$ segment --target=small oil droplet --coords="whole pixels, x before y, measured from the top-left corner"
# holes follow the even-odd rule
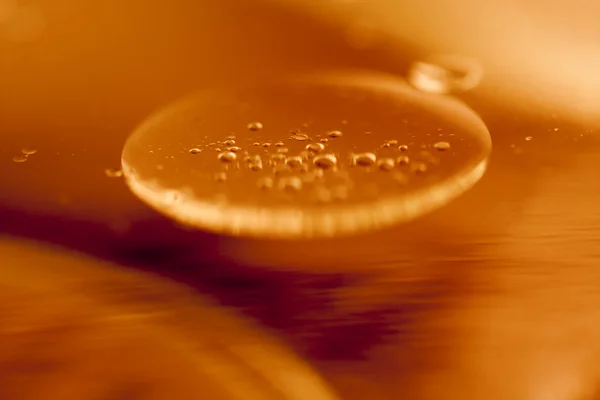
[[[289,149],[285,147],[280,147],[282,148],[277,149],[277,153],[282,154],[287,154],[289,150]]]
[[[313,161],[314,165],[320,168],[326,169],[331,168],[337,165],[337,158],[332,154],[323,154],[321,155],[317,155],[314,159]]]
[[[450,149],[450,143],[446,142],[436,142],[433,147],[437,150],[440,151],[445,151]]]
[[[408,146],[406,145],[401,145],[397,148],[402,152],[404,152],[408,151]]]
[[[426,164],[422,162],[415,162],[417,163],[413,163],[411,167],[412,172],[416,174],[421,174],[426,172],[428,168]]]
[[[254,141],[253,146],[257,147],[261,145],[260,144],[259,142],[255,142]]]
[[[526,141],[530,141],[534,138],[532,136],[528,136],[526,137],[525,138]]]
[[[113,168],[108,168],[106,169],[105,170],[105,175],[110,178],[119,178],[123,176],[123,172],[121,169]]]
[[[258,131],[262,129],[263,128],[263,124],[260,122],[256,121],[248,124],[247,127],[250,131]]]
[[[299,141],[304,141],[309,140],[309,136],[305,134],[301,133],[296,133],[292,134],[291,138],[296,140]]]
[[[284,142],[283,141],[279,141],[275,143],[275,146],[279,147],[283,147],[284,146]]]
[[[237,160],[237,156],[236,153],[230,151],[227,151],[223,152],[218,155],[218,159],[222,162],[226,163],[230,163],[233,162]]]
[[[361,153],[356,155],[355,157],[355,161],[357,165],[364,166],[371,166],[376,163],[377,158],[375,154],[368,152],[366,153]]]
[[[224,141],[224,145],[229,146],[234,146],[236,144],[235,140],[231,139],[229,139]]]
[[[342,136],[343,135],[341,131],[337,130],[333,130],[335,131],[331,131],[327,134],[329,138],[338,138]]]
[[[195,154],[193,155],[201,153],[203,151],[199,148],[191,148],[189,151],[190,154]]]
[[[272,145],[270,144],[272,143],[266,142],[262,144],[262,147],[267,148],[268,148]]]

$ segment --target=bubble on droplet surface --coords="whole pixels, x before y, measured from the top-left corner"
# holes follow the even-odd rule
[[[342,132],[338,130],[333,130],[335,131],[329,131],[327,134],[328,137],[331,138],[338,138],[342,136],[343,134]]]
[[[360,166],[371,166],[375,164],[377,160],[377,156],[373,153],[368,152],[364,153],[356,154],[355,159],[356,164]]]
[[[291,137],[291,139],[293,139],[299,141],[305,141],[310,139],[309,136],[303,133],[293,133]]]
[[[321,154],[314,157],[313,161],[314,165],[320,168],[327,169],[335,167],[337,164],[337,158],[332,154]]]
[[[315,154],[319,153],[325,150],[325,145],[324,145],[321,143],[310,143],[312,144],[308,144],[305,148],[308,152]]]
[[[262,129],[263,128],[263,124],[260,122],[256,121],[248,124],[247,127],[250,131],[258,131]]]
[[[396,163],[399,165],[408,165],[410,161],[409,157],[407,156],[400,156],[396,159]]]
[[[394,158],[386,157],[385,158],[381,158],[377,161],[377,165],[381,171],[391,171],[395,166]]]
[[[286,177],[279,180],[278,187],[281,189],[290,192],[297,192],[301,190],[303,186],[303,182],[302,179],[296,176],[289,176],[291,177]]]
[[[447,142],[441,141],[443,142],[438,142],[434,144],[434,148],[439,151],[445,151],[450,149],[450,147],[451,147],[449,142]]]
[[[105,170],[105,175],[110,178],[119,178],[123,176],[123,171],[122,169],[114,168],[108,168],[106,169]]]
[[[37,153],[37,149],[32,147],[26,147],[21,150],[22,154],[27,155],[32,155]]]
[[[457,55],[437,55],[427,60],[414,63],[411,67],[408,73],[408,80],[411,85],[418,89],[428,93],[444,94],[456,92],[464,92],[473,89],[481,82],[483,75],[483,70],[478,62],[470,58]]]
[[[257,187],[262,190],[267,190],[272,189],[274,185],[274,181],[272,177],[265,176],[267,177],[262,177],[257,180]]]
[[[218,160],[225,163],[229,163],[233,162],[237,160],[237,156],[235,152],[230,151],[226,151],[218,154]]]
[[[397,78],[371,73],[340,73],[275,81],[250,89],[206,91],[183,100],[148,119],[127,141],[122,158],[127,183],[136,195],[159,211],[189,226],[228,234],[290,238],[340,235],[369,230],[413,219],[446,203],[473,185],[483,173],[490,148],[489,134],[480,119],[462,103],[448,97],[431,96],[416,90]],[[212,151],[204,151],[190,158],[181,151],[181,143],[198,143],[198,132],[202,132],[202,143],[212,143],[235,155],[227,141],[231,132],[239,129],[258,116],[268,123],[268,129],[247,132],[235,142],[241,149],[234,160],[221,163]],[[440,137],[439,128],[453,133],[452,152],[441,155],[438,165],[427,164],[426,176],[416,177],[412,169],[398,165],[407,154],[414,158],[413,163],[423,162],[418,152],[423,145],[432,151],[436,148],[431,136]],[[330,129],[339,125],[352,114],[352,124],[344,125],[344,137],[337,139],[329,138]],[[311,121],[310,125],[282,140],[282,136],[304,121]],[[156,168],[157,156],[148,155],[148,148],[161,150],[162,171]],[[178,202],[169,201],[166,193],[179,193]],[[214,178],[225,170],[227,175],[226,181],[218,182]],[[396,165],[387,173],[380,172],[389,162]],[[385,138],[392,136],[390,147],[382,148]],[[330,200],[317,201],[319,190]],[[418,151],[414,153],[402,149],[407,144]],[[353,168],[348,160],[364,166]],[[281,148],[289,149],[287,154],[278,153]]]
[[[28,159],[27,155],[22,154],[14,157],[13,156],[13,161],[17,163],[22,163],[27,161]]]
[[[191,148],[189,151],[190,154],[198,154],[202,152],[203,151],[199,148]]]
[[[219,172],[214,175],[214,180],[217,182],[225,182],[227,179],[227,174],[224,172]]]
[[[303,165],[303,159],[299,156],[291,156],[293,157],[288,157],[286,160],[287,165],[294,169],[299,168]]]

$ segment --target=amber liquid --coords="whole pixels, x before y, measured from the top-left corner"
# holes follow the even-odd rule
[[[49,22],[39,41],[20,45],[0,40],[0,233],[53,243],[131,268],[150,270],[186,283],[276,330],[296,350],[307,357],[345,399],[529,399],[537,392],[565,393],[592,399],[600,370],[594,362],[600,355],[600,319],[595,308],[598,303],[597,244],[600,235],[597,124],[574,120],[553,109],[524,108],[519,112],[479,98],[477,90],[461,97],[481,115],[491,131],[494,148],[488,173],[475,188],[450,205],[412,223],[358,237],[314,242],[274,242],[228,238],[182,228],[151,210],[132,195],[120,179],[106,177],[106,168],[119,168],[122,146],[129,133],[153,110],[202,87],[267,80],[277,73],[336,67],[367,68],[402,74],[423,50],[384,40],[362,49],[352,47],[337,29],[287,9],[244,2],[152,2],[111,0],[99,2],[40,1]],[[12,161],[25,146],[38,149],[24,164]]]

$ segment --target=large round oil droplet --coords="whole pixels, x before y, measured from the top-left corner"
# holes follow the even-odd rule
[[[380,74],[339,72],[334,74],[321,74],[268,82],[261,86],[232,90],[224,88],[191,96],[152,116],[136,130],[126,143],[122,158],[126,181],[134,193],[157,210],[189,226],[234,235],[296,238],[350,234],[408,221],[442,206],[468,189],[482,176],[491,147],[490,136],[483,122],[461,102],[445,96],[434,96],[415,89],[399,78]],[[436,151],[436,163],[411,167],[412,161],[423,162],[421,151],[435,148],[439,142],[448,143],[452,151]],[[235,145],[239,150],[233,153],[224,146],[232,132],[236,134]],[[335,134],[325,144],[319,141],[334,131],[343,131],[343,135]],[[330,193],[331,201],[316,201],[324,191]],[[261,130],[250,129],[249,121],[261,121]],[[159,161],[148,152],[160,149],[163,156]],[[213,178],[219,173],[226,173],[227,179],[219,183]],[[191,148],[200,148],[201,152],[191,157],[187,151]],[[178,193],[178,202],[171,201],[173,193]],[[285,155],[278,153],[281,148],[289,149]],[[218,146],[225,152],[215,153]]]
[[[2,257],[2,290],[0,294],[0,332],[2,376],[2,399],[39,399],[50,400],[83,399],[173,400],[194,399],[227,400],[253,399],[270,400],[334,400],[338,398],[314,369],[277,337],[251,320],[222,306],[194,290],[161,277],[125,269],[58,248],[52,248],[39,243],[14,240],[0,235],[0,253]]]

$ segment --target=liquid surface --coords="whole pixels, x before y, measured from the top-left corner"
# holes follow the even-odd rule
[[[236,92],[204,92],[179,102],[154,115],[135,131],[124,147],[122,162],[126,180],[135,194],[161,212],[187,225],[229,234],[268,237],[307,237],[340,235],[359,232],[410,220],[441,206],[470,188],[483,174],[491,147],[490,137],[484,123],[465,106],[455,100],[416,91],[402,81],[388,76],[362,73],[309,76]]]

